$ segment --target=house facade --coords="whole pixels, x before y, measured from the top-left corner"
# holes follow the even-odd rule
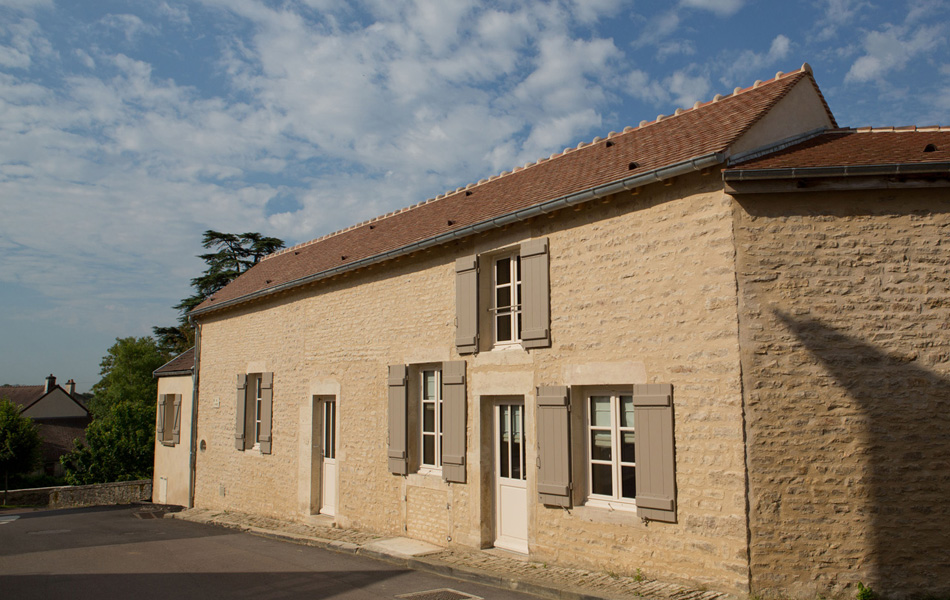
[[[191,348],[155,370],[153,375],[158,381],[158,398],[156,416],[156,438],[155,442],[152,493],[153,503],[186,506],[190,504],[192,480],[189,467],[193,450],[190,444],[193,408],[195,349]]]
[[[65,388],[57,383],[54,375],[50,374],[43,385],[19,386],[5,386],[0,389],[0,397],[8,398],[20,408],[20,413],[32,419],[36,425],[41,439],[40,452],[43,472],[49,475],[59,476],[63,474],[63,468],[59,461],[61,456],[74,450],[76,442],[83,443],[85,439],[85,429],[91,421],[89,410],[75,393],[75,382],[71,379],[65,384]]]
[[[948,550],[936,544],[947,516],[947,430],[920,426],[946,418],[947,304],[950,260],[940,242],[950,224],[947,189],[950,132],[945,131],[869,132],[838,129],[808,67],[626,130],[266,258],[194,311],[199,354],[192,505],[298,519],[332,519],[337,525],[473,548],[500,547],[542,561],[678,581],[733,593],[845,594],[860,581],[892,594],[946,592]],[[932,557],[904,565],[914,537],[931,545]],[[907,156],[898,156],[885,135],[906,136]]]

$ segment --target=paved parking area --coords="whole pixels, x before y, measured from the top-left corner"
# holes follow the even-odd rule
[[[298,598],[356,600],[379,599],[448,588],[462,593],[433,594],[418,600],[462,600],[465,594],[487,599],[526,600],[531,597],[520,593],[457,580],[358,555],[341,553],[178,519],[144,519],[134,516],[139,507],[100,508],[13,513],[0,512],[0,596],[13,599],[68,598],[101,600],[105,598],[168,599]]]

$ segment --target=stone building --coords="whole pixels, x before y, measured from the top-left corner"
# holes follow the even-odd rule
[[[939,128],[866,130],[839,129],[808,67],[662,117],[270,256],[195,309],[199,355],[195,426],[188,446],[196,454],[191,504],[296,519],[333,519],[338,525],[474,548],[497,546],[542,561],[646,576],[744,594],[849,595],[859,581],[893,596],[950,592],[950,442],[948,422],[950,367],[950,261],[944,239],[950,230],[950,132]]]

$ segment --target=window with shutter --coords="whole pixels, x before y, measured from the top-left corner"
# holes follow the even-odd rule
[[[165,430],[166,408],[166,401],[167,395],[160,393],[158,401],[157,417],[156,436],[159,442],[164,443],[165,439],[164,430]]]
[[[237,374],[235,435],[235,446],[239,451],[257,449],[263,454],[271,454],[272,445],[273,382],[275,376],[271,371],[266,373]]]
[[[172,417],[173,426],[171,438],[171,443],[174,445],[180,443],[181,417],[182,396],[179,393],[174,395]]]
[[[601,388],[587,392],[584,396],[586,433],[588,505],[600,505],[615,509],[623,509],[626,504],[632,511],[636,497],[636,476],[637,458],[635,446],[636,431],[632,388],[627,386],[619,389]]]
[[[542,387],[537,389],[537,397],[538,475],[538,485],[539,501],[546,505],[571,507],[571,482],[569,414],[570,409],[569,388],[561,386]]]
[[[466,364],[463,360],[442,363],[442,393],[443,415],[441,437],[443,441],[441,457],[443,478],[448,482],[464,483],[466,479],[466,388],[465,374]]]
[[[646,519],[668,522],[676,522],[675,454],[673,421],[672,384],[642,384],[634,386],[633,394],[634,418],[636,425],[635,451],[637,460],[636,467],[636,503],[638,515]]]
[[[391,473],[401,475],[408,474],[407,416],[407,369],[405,365],[390,365],[388,371],[388,468]]]
[[[549,325],[550,319],[549,259],[547,238],[527,241],[521,247],[521,268],[523,272],[523,327],[521,333],[521,340],[523,348],[536,348],[549,347],[551,343]]]

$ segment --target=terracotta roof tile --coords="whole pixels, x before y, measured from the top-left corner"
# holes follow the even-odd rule
[[[772,154],[732,166],[728,171],[748,171],[764,169],[835,167],[907,164],[950,163],[950,128],[929,127],[917,128],[911,126],[898,128],[876,128],[840,129],[826,132],[811,139]],[[929,145],[933,150],[927,151]]]
[[[154,371],[153,376],[157,377],[177,375],[186,372],[192,372],[194,367],[194,346],[174,358]]]
[[[778,76],[772,80],[693,107],[615,135],[592,144],[579,144],[577,149],[568,149],[551,159],[546,158],[505,175],[449,192],[439,199],[427,201],[271,255],[247,271],[198,307],[196,312],[204,312],[249,295],[383,253],[550,200],[726,149],[764,115],[800,81],[807,78],[817,88],[809,68],[805,65],[801,70]]]
[[[20,407],[21,411],[32,404],[45,394],[45,385],[30,385],[26,386],[14,385],[0,387],[0,398],[7,398]]]

